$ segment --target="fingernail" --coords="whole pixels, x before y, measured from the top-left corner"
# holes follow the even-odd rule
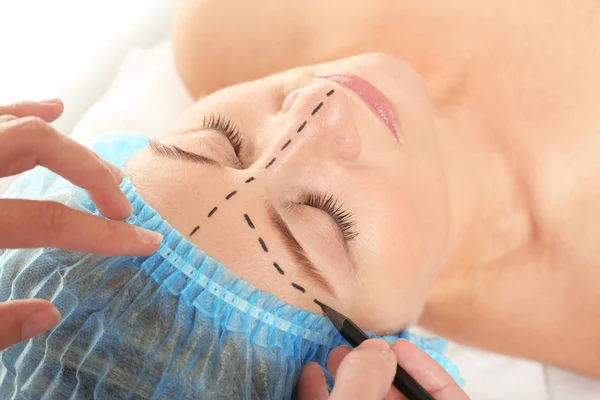
[[[163,235],[156,232],[137,227],[135,227],[135,231],[142,242],[144,244],[160,245],[163,240]]]
[[[378,349],[384,351],[391,351],[389,343],[388,343],[382,339],[369,339],[362,343],[359,347],[373,349]]]
[[[394,355],[390,348],[386,349],[384,349],[380,350],[381,355],[386,359],[390,358]]]
[[[377,352],[384,360],[388,360],[396,357],[391,349],[390,345],[385,341],[381,339],[372,339],[366,341],[358,347],[362,350]]]
[[[56,326],[60,322],[61,318],[60,312],[54,307],[49,307],[31,315],[23,324],[21,330],[21,340],[26,340],[39,335]]]
[[[133,206],[129,201],[128,199],[127,201],[128,209],[128,213],[130,217],[133,212],[134,211]]]
[[[41,104],[53,105],[58,104],[62,102],[62,99],[60,98],[54,98],[50,99],[39,101],[40,105]]]
[[[131,203],[127,197],[124,192],[119,189],[118,189],[120,193],[119,196],[120,200],[118,200],[123,208],[127,208],[127,215],[128,216],[123,219],[129,218],[133,212],[133,207]]]
[[[124,171],[121,170],[121,169],[114,165],[109,162],[106,162],[106,164],[109,168],[119,183],[124,179],[125,175]]]

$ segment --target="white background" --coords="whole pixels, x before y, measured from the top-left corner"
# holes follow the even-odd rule
[[[65,114],[53,125],[67,135],[82,114],[101,95],[114,76],[117,67],[127,52],[134,46],[149,46],[169,35],[171,22],[178,2],[174,0],[0,0],[0,104],[20,100],[38,100],[61,96],[66,106]]]

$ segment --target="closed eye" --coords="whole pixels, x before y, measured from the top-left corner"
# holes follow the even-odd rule
[[[241,134],[239,130],[231,121],[231,120],[219,115],[212,114],[203,118],[203,124],[202,129],[219,131],[226,136],[233,148],[235,153],[239,160],[244,148],[244,142]]]
[[[334,219],[342,234],[345,243],[348,243],[353,240],[358,236],[358,232],[355,229],[356,222],[353,217],[353,214],[343,207],[333,195],[321,194],[310,192],[305,195],[302,203],[308,206],[322,210],[326,212]]]

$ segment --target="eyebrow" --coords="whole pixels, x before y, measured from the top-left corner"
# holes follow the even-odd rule
[[[272,205],[268,205],[267,209],[270,220],[275,226],[281,237],[285,247],[291,253],[293,258],[300,266],[306,275],[310,277],[314,281],[325,291],[334,297],[337,297],[329,281],[323,277],[323,276],[310,260],[303,248],[296,239],[285,222]]]
[[[215,160],[201,155],[184,150],[172,144],[166,144],[153,139],[151,139],[149,143],[149,147],[153,154],[175,160],[187,162],[191,162],[219,167],[222,167],[222,164]]]

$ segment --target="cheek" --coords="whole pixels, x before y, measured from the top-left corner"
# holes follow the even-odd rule
[[[365,239],[359,252],[363,255],[360,263],[361,267],[359,280],[360,286],[352,301],[353,306],[366,329],[381,331],[399,330],[407,324],[415,321],[421,312],[430,287],[445,259],[445,249],[447,241],[447,223],[448,212],[445,202],[422,197],[422,191],[416,190],[413,185],[413,190],[408,190],[397,193],[389,189],[387,195],[380,198],[378,206],[371,209],[372,216],[369,230],[361,229],[361,234]],[[412,187],[405,182],[403,187]],[[441,194],[444,188],[439,188]]]

